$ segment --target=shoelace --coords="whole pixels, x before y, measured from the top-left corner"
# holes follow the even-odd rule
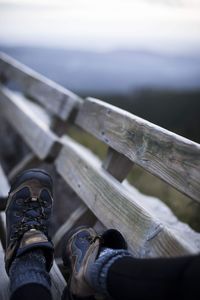
[[[102,245],[104,242],[104,241],[101,235],[97,235],[93,237],[92,236],[88,237],[88,240],[90,243],[91,244],[96,242],[96,240],[99,240]]]
[[[32,198],[27,198],[29,199],[23,200],[22,220],[21,220],[13,225],[14,231],[12,236],[11,237],[12,240],[16,240],[20,238],[25,232],[31,229],[35,229],[40,230],[46,232],[47,230],[47,226],[42,223],[43,220],[47,218],[47,215],[45,214],[44,207],[46,203],[47,202],[39,198],[33,200]],[[38,215],[36,216],[31,215],[31,211],[38,212]],[[35,222],[31,225],[30,222]]]

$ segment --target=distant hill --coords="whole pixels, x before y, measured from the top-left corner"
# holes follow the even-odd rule
[[[175,56],[164,54],[145,51],[133,50],[128,51],[124,50],[105,52],[95,52],[59,49],[45,48],[17,47],[0,47],[0,50],[5,52],[48,77],[78,93],[84,93],[91,94],[95,93],[104,94],[111,94],[109,93],[128,95],[132,90],[144,88],[156,88],[187,89],[200,88],[200,54],[188,56]]]

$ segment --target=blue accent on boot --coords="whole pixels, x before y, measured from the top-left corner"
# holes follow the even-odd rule
[[[19,255],[34,248],[43,248],[45,252],[48,269],[50,269],[53,261],[53,246],[50,238],[48,234],[48,230],[52,207],[52,196],[53,190],[52,180],[49,174],[42,170],[36,169],[30,169],[32,170],[27,170],[17,176],[12,185],[9,194],[6,210],[7,239],[5,260],[6,264],[6,270],[8,273],[12,261]],[[31,231],[35,230],[36,232],[34,237]],[[25,234],[30,231],[30,235]]]

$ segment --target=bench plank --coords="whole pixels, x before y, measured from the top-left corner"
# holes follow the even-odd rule
[[[47,117],[44,111],[35,104],[18,94],[11,91],[4,87],[0,87],[0,100],[1,110],[6,119],[13,127],[22,137],[30,147],[35,154],[41,159],[52,158],[58,153],[60,147],[57,136],[51,132],[47,123]]]
[[[7,198],[9,190],[9,184],[5,174],[1,165],[0,166],[0,199],[5,198]]]
[[[82,101],[81,98],[70,91],[41,75],[19,62],[14,59],[3,53],[0,53],[0,77],[4,82],[4,80],[13,81],[19,83],[24,93],[37,101],[45,107],[51,112],[63,120],[67,120],[75,108],[79,106]]]
[[[1,288],[0,289],[0,299],[3,300],[9,300],[9,279],[5,270],[4,263],[4,252],[0,241],[0,284]]]
[[[171,256],[182,255],[188,253],[199,252],[200,246],[191,246],[190,240],[185,240],[175,236],[172,232],[142,206],[139,204],[128,190],[101,167],[101,162],[89,151],[68,137],[62,138],[63,147],[55,162],[57,171],[64,179],[68,183],[102,223],[109,228],[115,228],[121,231],[126,238],[133,253],[138,256]]]
[[[62,299],[62,294],[64,289],[67,284],[58,267],[55,261],[54,260],[53,266],[50,273],[51,277],[51,280],[52,284],[51,289],[52,295],[54,300]]]
[[[82,204],[75,210],[75,211],[71,213],[71,214],[65,223],[58,229],[53,238],[53,242],[55,249],[59,243],[67,232],[71,230],[82,216],[86,213],[88,209],[86,205]]]
[[[123,110],[93,98],[87,98],[80,110],[76,119],[76,124],[107,144],[111,147],[151,173],[159,177],[180,191],[199,202],[200,202],[200,145],[151,123]]]

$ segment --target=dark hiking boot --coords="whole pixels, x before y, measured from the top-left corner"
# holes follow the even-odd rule
[[[69,234],[63,246],[63,261],[66,268],[69,268],[70,272],[70,278],[68,284],[68,288],[66,292],[65,290],[66,299],[78,299],[77,297],[88,299],[94,299],[95,292],[88,282],[92,281],[90,279],[89,270],[92,264],[96,261],[100,254],[105,248],[118,249],[128,249],[125,241],[121,234],[117,230],[111,229],[106,231],[101,235],[97,234],[94,229],[85,227],[79,227],[74,231]]]
[[[48,229],[52,206],[52,189],[53,183],[51,177],[45,171],[37,169],[30,169],[18,175],[12,184],[8,197],[6,212],[6,223],[7,235],[6,244],[5,263],[7,274],[9,271],[10,265],[15,258],[30,250],[38,248],[43,250],[46,260],[48,272],[52,266],[53,258],[53,245],[48,235]]]

